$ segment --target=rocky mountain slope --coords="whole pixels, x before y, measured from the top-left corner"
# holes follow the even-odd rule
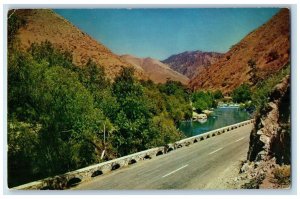
[[[187,77],[171,69],[168,65],[164,64],[161,62],[152,58],[138,58],[131,55],[121,55],[122,59],[129,63],[136,68],[143,70],[146,75],[153,81],[157,83],[162,83],[166,82],[167,78],[175,81],[179,81],[183,84],[188,84],[189,80]]]
[[[231,92],[233,89],[246,82],[254,84],[279,70],[290,61],[290,14],[288,9],[281,9],[277,14],[272,17],[269,21],[257,29],[248,34],[245,38],[235,45],[217,62],[208,67],[202,67],[199,71],[198,75],[190,81],[190,87],[194,90],[203,89],[220,90],[226,93]]]
[[[208,67],[216,62],[221,58],[223,54],[221,53],[212,52],[192,51],[187,51],[182,53],[170,56],[170,57],[162,61],[164,63],[168,65],[174,70],[190,78],[194,78],[198,73],[200,68],[204,68]]]
[[[95,62],[104,67],[108,76],[112,78],[116,76],[122,67],[127,67],[131,65],[118,57],[119,56],[111,52],[108,48],[80,30],[68,21],[53,11],[48,9],[20,9],[15,12],[16,15],[25,20],[26,24],[25,26],[20,28],[18,35],[22,49],[25,50],[33,43],[39,43],[46,40],[50,41],[57,48],[62,50],[71,52],[73,57],[73,63],[79,66],[85,65],[90,58]],[[137,69],[136,73],[137,77],[142,78],[146,77],[143,73],[143,71]]]

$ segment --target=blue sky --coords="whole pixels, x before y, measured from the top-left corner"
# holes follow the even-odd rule
[[[165,59],[171,55],[187,51],[198,50],[207,51],[224,52],[228,51],[231,46],[238,42],[251,31],[257,28],[266,22],[275,14],[280,10],[277,8],[202,8],[196,9],[191,9],[55,9],[54,11],[109,48],[116,54],[131,54],[140,57],[152,57],[161,60]]]

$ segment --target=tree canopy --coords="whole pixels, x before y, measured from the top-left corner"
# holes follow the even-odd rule
[[[83,167],[91,164],[125,155],[149,148],[164,145],[184,137],[176,128],[176,124],[183,119],[191,118],[192,114],[188,90],[180,83],[168,80],[165,84],[155,84],[150,81],[140,81],[134,78],[134,68],[123,68],[112,83],[106,75],[103,67],[90,60],[82,68],[72,64],[72,53],[57,50],[50,42],[46,41],[39,44],[32,44],[26,53],[13,46],[9,51],[8,66],[8,138],[9,145],[8,152],[8,167],[9,187],[40,178],[62,173]],[[101,154],[105,149],[105,156],[101,160]]]

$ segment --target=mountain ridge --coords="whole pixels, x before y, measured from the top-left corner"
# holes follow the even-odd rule
[[[167,65],[163,63],[158,60],[148,57],[144,58],[139,58],[132,55],[127,54],[119,56],[121,57],[121,58],[132,65],[136,68],[140,68],[145,72],[143,73],[147,74],[150,79],[156,83],[163,83],[167,81],[167,79],[170,79],[175,81],[179,81],[183,84],[187,85],[189,81],[189,79],[185,76],[173,70]]]
[[[207,52],[199,50],[194,50],[196,51],[185,51],[181,53],[175,54],[170,56],[166,59],[162,61],[163,63],[167,64],[174,70],[190,78],[190,79],[194,77],[198,74],[200,68],[203,67],[208,67],[222,57],[223,53],[213,52]]]
[[[257,82],[278,71],[290,61],[290,16],[288,8],[282,9],[267,22],[258,28],[252,31],[239,42],[231,47],[229,51],[225,53],[221,59],[207,68],[201,68],[197,76],[190,80],[189,86],[193,90],[220,90],[225,93],[229,93],[243,83],[255,84]]]
[[[73,63],[82,68],[88,61],[90,59],[99,65],[103,66],[108,77],[112,79],[116,76],[123,67],[130,67],[130,64],[121,59],[118,55],[114,54],[111,50],[78,28],[66,19],[49,9],[17,9],[14,13],[26,21],[26,25],[20,28],[18,32],[18,36],[21,50],[27,50],[32,43],[40,43],[47,40],[53,44],[55,48],[63,51],[67,51],[71,52],[73,59]],[[145,79],[146,75],[140,70],[136,70],[135,75],[140,79]]]

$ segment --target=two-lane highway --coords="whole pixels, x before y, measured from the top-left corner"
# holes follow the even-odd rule
[[[154,158],[150,160],[145,160],[129,166],[98,177],[90,181],[82,183],[72,189],[97,190],[107,190],[158,189],[198,189],[213,188],[212,184],[223,175],[226,170],[241,160],[246,159],[249,143],[249,139],[250,133],[254,124],[250,124],[220,135],[216,136],[191,145]]]

